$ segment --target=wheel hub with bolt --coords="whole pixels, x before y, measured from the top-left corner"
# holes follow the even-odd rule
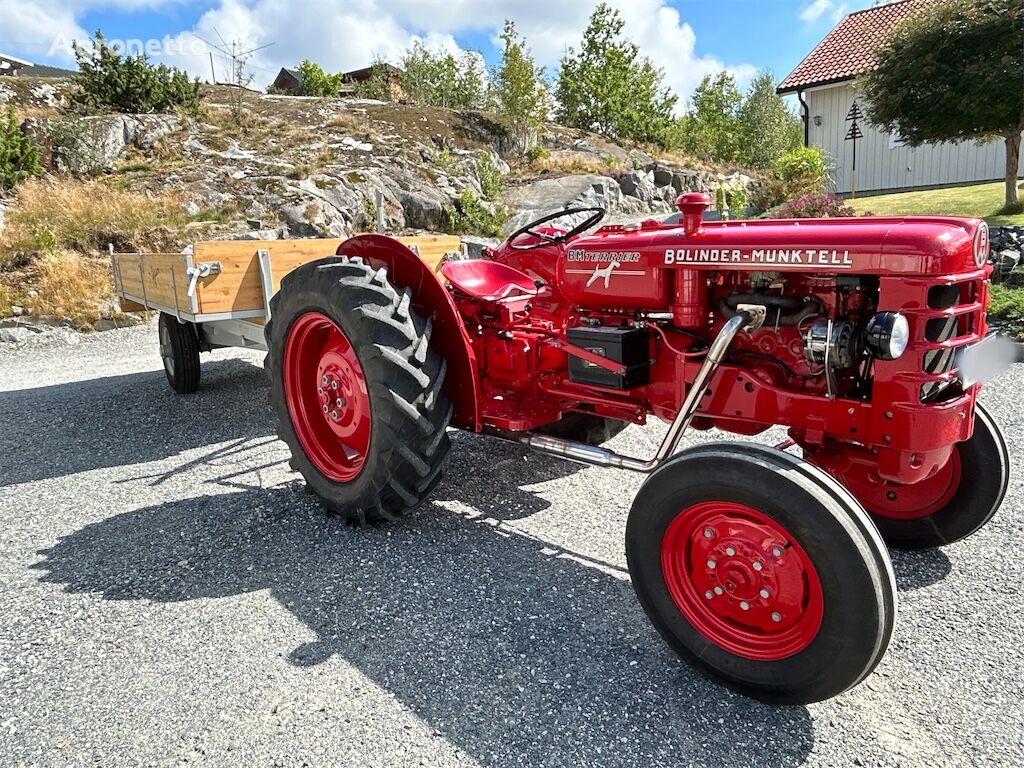
[[[662,548],[662,570],[670,596],[692,625],[711,641],[737,655],[758,660],[777,660],[793,655],[809,645],[817,633],[823,613],[822,593],[817,573],[808,556],[781,525],[767,515],[745,505],[731,502],[702,502],[685,509],[670,524],[664,536]]]
[[[323,474],[338,481],[350,481],[359,474],[367,457],[371,433],[370,401],[362,368],[354,349],[345,334],[333,320],[322,313],[312,312],[299,316],[290,329],[285,347],[284,384],[294,429],[308,456]]]

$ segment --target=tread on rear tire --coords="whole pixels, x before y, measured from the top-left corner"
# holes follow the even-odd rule
[[[388,279],[386,268],[375,270],[360,259],[341,256],[308,263],[286,275],[271,303],[272,318],[265,329],[269,352],[265,364],[271,383],[271,402],[277,417],[279,435],[292,451],[292,467],[302,475],[310,489],[328,510],[360,524],[393,520],[420,503],[439,482],[450,444],[446,429],[452,414],[452,406],[442,389],[447,364],[430,346],[431,324],[412,311],[410,290],[399,291]],[[343,481],[329,475],[307,450],[297,432],[286,393],[286,347],[291,332],[301,318],[314,313],[332,322],[356,356],[369,412],[368,445],[355,474]]]

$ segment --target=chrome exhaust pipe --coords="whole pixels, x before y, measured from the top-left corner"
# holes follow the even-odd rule
[[[490,432],[495,436],[518,442],[543,453],[589,465],[618,468],[645,473],[651,472],[675,451],[681,436],[689,425],[714,374],[736,336],[744,329],[755,331],[764,322],[766,311],[763,306],[740,305],[739,310],[725,325],[712,343],[693,383],[689,390],[679,411],[669,428],[655,456],[648,460],[626,456],[604,448],[545,435],[530,433]]]

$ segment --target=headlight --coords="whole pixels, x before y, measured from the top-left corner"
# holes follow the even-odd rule
[[[982,222],[977,230],[974,241],[974,257],[976,266],[981,267],[984,265],[988,257],[990,248],[989,231],[987,223]]]
[[[879,312],[870,318],[865,328],[864,343],[869,353],[876,358],[884,360],[893,360],[899,358],[905,351],[909,342],[909,324],[905,316],[897,312]]]

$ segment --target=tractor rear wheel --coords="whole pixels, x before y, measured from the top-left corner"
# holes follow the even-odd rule
[[[190,323],[179,322],[174,316],[161,312],[158,322],[159,348],[167,381],[177,394],[193,394],[199,389],[201,372],[199,341],[195,326]]]
[[[774,703],[807,704],[836,695],[865,679],[882,657],[892,633],[896,607],[895,579],[885,546],[870,519],[854,498],[832,478],[796,456],[755,444],[719,443],[684,451],[663,464],[645,483],[634,502],[627,522],[626,554],[633,585],[644,610],[669,645],[711,677],[754,698]]]
[[[911,485],[903,485],[872,479],[867,470],[856,466],[836,476],[858,499],[871,514],[885,541],[895,548],[915,550],[944,546],[970,536],[991,520],[1003,501],[1009,482],[1009,456],[1000,428],[985,408],[979,403],[975,407],[974,432],[968,440],[956,444],[948,463],[929,478]]]
[[[450,444],[446,432],[453,408],[441,389],[446,371],[445,361],[430,347],[431,323],[411,310],[411,292],[398,290],[389,280],[385,268],[375,270],[360,259],[341,257],[307,263],[286,276],[271,303],[272,319],[265,328],[269,352],[265,363],[271,382],[271,401],[277,416],[279,434],[292,451],[292,464],[328,510],[360,523],[393,520],[421,502],[439,481]]]

